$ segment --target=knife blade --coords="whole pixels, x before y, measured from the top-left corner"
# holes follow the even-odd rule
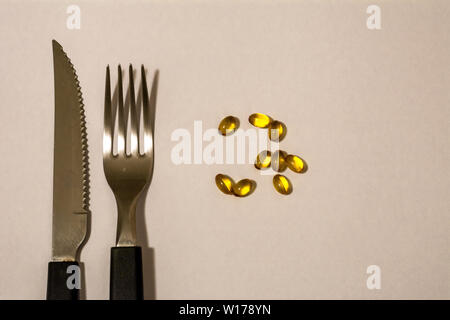
[[[81,90],[77,75],[73,65],[61,46],[57,41],[53,40],[54,93],[55,97],[54,134],[53,209],[52,226],[52,260],[49,264],[47,290],[47,299],[67,299],[71,300],[79,298],[80,272],[78,261],[79,252],[87,236],[89,207],[89,167],[85,113]]]

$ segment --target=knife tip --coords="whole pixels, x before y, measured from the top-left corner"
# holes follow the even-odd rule
[[[62,46],[54,39],[53,38],[52,43],[54,49],[57,48],[62,49]]]

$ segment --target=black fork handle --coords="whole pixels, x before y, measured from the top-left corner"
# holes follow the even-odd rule
[[[143,300],[143,279],[142,254],[141,247],[135,246],[133,247],[115,247],[111,248],[110,283],[110,300]]]
[[[76,262],[49,262],[48,267],[47,295],[47,300],[79,300],[79,288],[76,287],[76,282],[74,285],[74,281],[80,283],[80,279],[76,279],[73,277],[81,277],[80,273],[79,264]]]

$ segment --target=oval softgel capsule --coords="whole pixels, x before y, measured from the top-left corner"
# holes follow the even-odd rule
[[[303,160],[299,157],[295,155],[288,155],[286,158],[286,163],[290,170],[297,173],[302,173],[305,169],[305,164]]]
[[[234,182],[232,178],[226,175],[222,174],[217,174],[215,178],[215,181],[217,186],[219,190],[226,194],[230,194],[229,195],[233,194],[232,187],[233,189]]]
[[[260,170],[269,168],[271,165],[271,152],[266,150],[267,151],[263,151],[258,154],[255,163],[255,167]]]
[[[279,141],[283,140],[286,135],[287,131],[287,129],[285,125],[281,121],[275,120],[270,123],[268,127],[268,135],[270,140],[273,141]]]
[[[232,190],[234,195],[240,197],[245,197],[249,195],[253,192],[256,187],[256,182],[250,179],[243,179],[234,184]]]
[[[260,128],[267,128],[271,122],[272,120],[270,116],[260,113],[254,113],[249,116],[249,122],[254,126]]]
[[[273,183],[274,187],[280,194],[287,195],[291,193],[292,193],[293,189],[292,185],[288,178],[282,175],[278,174],[273,177]]]
[[[222,121],[219,123],[218,130],[221,135],[226,136],[233,134],[239,127],[239,119],[233,116],[228,116],[221,120]]]
[[[273,170],[277,172],[282,172],[286,170],[287,166],[287,164],[286,159],[288,155],[287,152],[286,152],[282,150],[277,150],[272,154],[272,158],[271,165]]]

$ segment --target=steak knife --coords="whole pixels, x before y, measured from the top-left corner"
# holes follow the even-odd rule
[[[54,129],[53,214],[52,223],[52,258],[48,265],[47,300],[78,300],[81,283],[81,274],[78,259],[80,250],[86,239],[88,227],[89,203],[89,176],[87,138],[84,106],[78,79],[73,65],[61,45],[53,39],[54,94],[55,98]]]

